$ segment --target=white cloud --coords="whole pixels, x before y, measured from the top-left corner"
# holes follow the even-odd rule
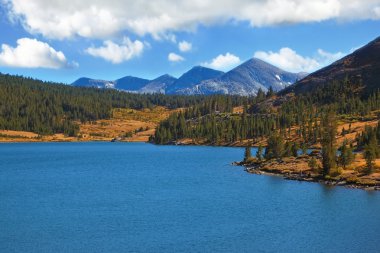
[[[95,57],[99,57],[105,59],[105,60],[114,63],[112,64],[117,64],[122,62],[127,61],[142,54],[144,48],[144,44],[140,41],[136,39],[133,43],[128,37],[124,37],[123,41],[120,45],[108,40],[104,42],[104,46],[100,47],[91,47],[84,50],[89,54]]]
[[[183,41],[179,42],[178,46],[180,51],[183,52],[187,52],[191,50],[192,48],[192,44],[186,41]]]
[[[25,38],[21,38],[17,40],[17,47],[12,47],[6,44],[2,44],[1,48],[0,57],[0,65],[3,66],[15,67],[36,68],[51,68],[55,69],[67,67],[77,67],[78,63],[74,62],[71,64],[68,63],[66,58],[62,51],[57,51],[46,43],[39,41],[35,39]]]
[[[340,52],[334,53],[330,53],[325,51],[321,49],[319,49],[317,50],[318,54],[316,58],[319,63],[321,66],[322,67],[330,64],[335,61],[340,59],[346,55],[348,55],[347,54]]]
[[[380,7],[376,7],[375,6],[374,11],[375,16],[380,17]]]
[[[181,56],[177,54],[173,53],[169,53],[168,58],[169,61],[174,62],[178,62],[186,60]]]
[[[202,66],[207,67],[214,69],[225,71],[230,69],[236,66],[241,62],[240,58],[230,53],[226,53],[225,55],[221,54],[216,57],[209,62],[207,62],[201,63]]]
[[[56,38],[61,39],[76,36],[92,38],[105,38],[123,31],[128,31],[140,35],[150,34],[156,38],[163,38],[169,35],[173,41],[172,33],[178,31],[188,31],[193,30],[199,25],[209,25],[240,21],[247,21],[253,26],[257,27],[291,23],[317,22],[334,19],[342,21],[351,20],[380,19],[380,0],[312,0],[308,1],[302,0],[220,0],[217,5],[213,0],[193,1],[159,0],[143,0],[139,1],[131,0],[95,0],[91,1],[63,0],[0,0],[8,10],[9,16],[20,20],[26,29],[33,33],[38,33],[50,38]]]
[[[254,57],[261,59],[282,69],[287,71],[294,72],[312,72],[333,62],[341,58],[347,54],[341,53],[343,52],[331,53],[327,52],[321,49],[317,49],[317,54],[313,57],[305,57],[300,55],[295,51],[287,47],[279,49],[279,52],[275,52],[269,51],[270,52],[259,51],[255,52]]]

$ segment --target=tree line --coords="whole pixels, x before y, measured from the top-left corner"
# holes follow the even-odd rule
[[[327,88],[316,88],[311,92],[306,94],[302,94],[293,99],[284,102],[277,108],[270,108],[264,103],[260,103],[267,98],[275,95],[269,92],[265,95],[261,90],[256,97],[243,102],[244,109],[241,114],[232,113],[231,105],[221,103],[221,109],[205,104],[201,104],[178,113],[172,115],[158,126],[153,141],[159,144],[165,144],[183,138],[202,139],[211,144],[227,143],[239,141],[245,139],[252,139],[255,141],[269,137],[275,130],[285,138],[289,137],[294,127],[297,126],[296,135],[309,145],[320,142],[322,135],[321,115],[325,115],[327,111],[332,111],[339,115],[349,115],[359,117],[363,117],[367,115],[372,111],[380,109],[380,92],[376,91],[371,94],[361,96],[355,93],[360,86],[351,84],[347,81],[333,82],[331,85],[323,86]]]
[[[79,87],[74,87],[62,84],[37,80],[20,76],[0,74],[0,129],[10,130],[31,131],[42,135],[46,134],[61,133],[71,136],[75,136],[79,129],[78,122],[83,122],[94,121],[100,119],[106,119],[112,117],[112,108],[129,108],[136,109],[151,108],[155,106],[164,106],[170,109],[193,107],[200,104],[208,104],[210,108],[214,108],[222,110],[231,110],[232,106],[239,106],[242,102],[238,96],[224,96],[220,95],[208,96],[183,96],[156,94],[138,94],[130,93],[109,89],[103,89]],[[220,108],[214,104],[225,104],[229,108]],[[209,112],[206,110],[199,113],[204,114]],[[222,103],[219,101],[227,101]]]

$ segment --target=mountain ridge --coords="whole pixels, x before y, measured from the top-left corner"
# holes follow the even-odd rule
[[[186,95],[194,95],[225,94],[248,96],[252,95],[256,95],[259,90],[267,91],[271,86],[273,90],[278,91],[290,85],[305,76],[305,73],[293,73],[285,71],[266,62],[256,58],[251,58],[228,72],[224,72],[201,66],[195,66],[183,74],[178,79],[167,74],[158,77],[152,80],[131,76],[126,76],[115,81],[99,80],[87,78],[80,78],[71,84],[77,86],[104,88],[112,88],[129,92],[144,93],[156,93]]]
[[[194,66],[193,68],[181,75],[173,85],[168,91],[168,94],[174,94],[178,93],[179,90],[186,89],[190,88],[205,80],[206,80],[218,77],[224,74],[224,72],[205,67],[201,66]]]
[[[315,87],[326,84],[333,81],[340,81],[347,80],[351,82],[361,82],[364,86],[364,91],[368,93],[374,88],[380,88],[380,65],[380,37],[378,37],[371,41],[364,46],[356,50],[350,54],[321,69],[314,72],[294,84],[279,92],[279,95],[285,95],[293,92],[297,94],[307,92]]]
[[[182,94],[201,94],[218,93],[223,94],[246,95],[256,95],[259,90],[267,91],[271,86],[273,90],[278,91],[290,85],[296,81],[304,77],[305,73],[293,73],[285,71],[262,60],[255,58],[251,58],[240,65],[229,71],[217,78],[204,81],[191,89],[182,90]]]
[[[175,83],[178,79],[168,74],[164,74],[164,75],[158,77],[152,80],[143,87],[139,89],[138,93],[146,93],[144,94],[153,93],[160,93],[164,94],[166,93],[166,89]]]

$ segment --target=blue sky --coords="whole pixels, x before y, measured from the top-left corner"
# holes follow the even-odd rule
[[[226,71],[254,56],[260,58],[286,70],[294,72],[312,72],[336,60],[380,36],[380,1],[376,0],[361,1],[351,0],[318,0],[310,1],[292,0],[258,1],[236,0],[221,0],[216,7],[212,1],[171,1],[167,0],[143,1],[114,0],[112,4],[102,0],[90,1],[0,0],[1,5],[0,12],[0,72],[23,75],[45,80],[70,83],[82,76],[108,80],[112,80],[128,75],[138,76],[150,79],[167,73],[177,77],[197,64]]]

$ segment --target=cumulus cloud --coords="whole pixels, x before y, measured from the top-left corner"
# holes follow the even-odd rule
[[[174,62],[178,62],[186,60],[181,56],[177,54],[173,53],[169,53],[168,58],[169,61]]]
[[[179,42],[178,46],[180,51],[183,52],[187,52],[191,50],[192,48],[192,44],[186,41],[183,41]]]
[[[236,66],[241,62],[240,58],[228,52],[225,55],[221,54],[216,57],[209,62],[207,62],[201,63],[202,66],[214,69],[225,71],[230,69]]]
[[[317,54],[313,57],[305,57],[299,54],[291,48],[285,47],[276,52],[271,51],[267,52],[262,51],[258,51],[254,53],[254,57],[261,59],[282,69],[287,71],[294,72],[312,72],[333,62],[341,58],[347,54],[341,53],[343,52],[331,53],[327,52],[321,49],[317,49]]]
[[[90,3],[86,1],[68,0],[2,0],[7,8],[10,17],[19,19],[27,30],[34,33],[38,33],[50,38],[56,38],[61,39],[76,36],[92,38],[104,38],[122,31],[128,31],[140,35],[150,34],[156,38],[161,38],[173,32],[194,30],[199,25],[209,25],[239,21],[247,21],[254,27],[268,26],[289,23],[319,22],[326,20],[351,20],[380,19],[380,0],[315,0],[311,1],[299,0],[220,0],[217,5],[213,0],[195,1],[155,0],[143,0],[139,1],[131,0],[94,0]]]
[[[39,41],[35,39],[25,38],[21,38],[17,40],[17,46],[15,47],[6,44],[2,44],[1,48],[0,57],[0,65],[3,66],[15,67],[34,68],[50,68],[57,69],[67,67],[77,67],[79,63],[73,62],[72,64],[68,62],[65,56],[62,51],[57,51],[46,43]]]
[[[87,53],[95,57],[99,57],[104,59],[115,64],[124,62],[141,55],[144,49],[144,45],[141,41],[137,40],[132,42],[128,37],[124,37],[122,44],[117,44],[109,40],[105,41],[103,46],[99,47],[90,47],[85,50]]]

